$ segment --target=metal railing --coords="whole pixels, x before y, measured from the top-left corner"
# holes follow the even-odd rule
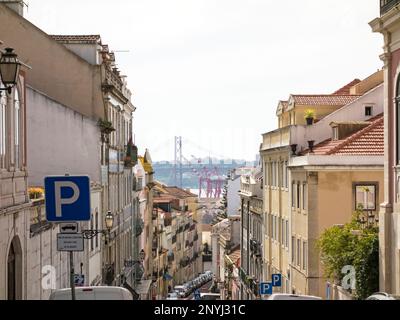
[[[380,0],[380,14],[382,15],[389,11],[389,10],[395,6],[400,3],[400,0]]]

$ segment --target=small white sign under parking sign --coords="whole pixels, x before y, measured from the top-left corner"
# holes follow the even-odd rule
[[[80,252],[84,251],[84,239],[83,234],[75,233],[66,234],[68,233],[62,233],[64,234],[58,234],[57,237],[57,250],[63,252]]]

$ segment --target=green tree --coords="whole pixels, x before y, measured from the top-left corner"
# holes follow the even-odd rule
[[[366,298],[373,293],[378,291],[379,287],[379,243],[378,228],[374,226],[366,226],[362,222],[361,216],[365,213],[361,210],[357,210],[354,215],[352,221],[342,226],[335,226],[325,230],[319,239],[318,246],[321,256],[321,260],[324,267],[325,276],[340,286],[343,278],[342,269],[346,266],[354,266],[356,274],[356,289],[353,293],[356,298],[361,300]]]

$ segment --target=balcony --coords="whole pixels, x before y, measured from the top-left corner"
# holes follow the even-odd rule
[[[175,235],[173,236],[172,237],[172,244],[175,244],[177,241],[177,236]]]
[[[190,226],[190,224],[189,223],[185,225],[184,230],[185,231],[189,230]]]
[[[400,0],[380,0],[380,12],[381,16],[383,15],[395,6],[400,3]]]
[[[264,151],[276,148],[285,147],[289,147],[292,145],[299,145],[299,149],[304,143],[304,137],[306,133],[306,126],[290,126],[283,128],[279,129],[263,134],[263,142],[261,150]]]
[[[194,236],[193,240],[196,241],[199,239],[199,235],[196,233]]]

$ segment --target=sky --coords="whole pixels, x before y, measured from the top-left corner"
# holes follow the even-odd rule
[[[129,87],[133,93],[133,102],[137,109],[134,116],[135,139],[141,153],[148,147],[154,161],[171,160],[174,156],[174,136],[183,136],[183,153],[186,158],[209,156],[251,160],[255,159],[262,141],[262,134],[277,128],[276,110],[279,100],[285,100],[292,94],[332,93],[355,78],[363,79],[383,67],[378,55],[382,53],[383,40],[381,35],[372,33],[368,23],[379,15],[379,0],[306,0],[286,1],[264,0],[72,0],[25,0],[28,4],[25,17],[48,34],[100,34],[103,42],[116,52],[117,65],[123,74],[128,76]]]

